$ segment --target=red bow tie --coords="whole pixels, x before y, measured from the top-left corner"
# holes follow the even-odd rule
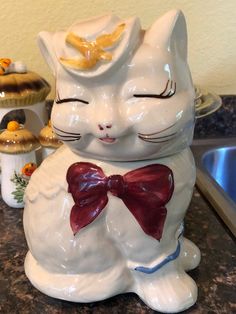
[[[150,165],[130,171],[123,176],[119,175],[113,175],[106,177],[102,169],[93,163],[83,162],[79,162],[71,165],[67,172],[68,192],[72,194],[75,204],[71,210],[70,219],[71,228],[75,234],[82,228],[93,222],[107,204],[108,200],[108,191],[113,195],[121,199],[136,219],[145,233],[160,241],[162,233],[167,212],[165,205],[171,198],[174,188],[174,183],[172,171],[166,166],[159,164]]]

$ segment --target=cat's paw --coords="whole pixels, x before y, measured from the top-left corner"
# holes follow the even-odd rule
[[[181,311],[185,310],[192,306],[197,300],[197,287],[193,279],[187,275],[184,271],[179,271],[175,270],[171,267],[166,267],[165,271],[158,274],[147,275],[141,274],[137,277],[139,277],[137,281],[138,285],[136,292],[139,296],[148,306],[154,310],[165,313],[177,313]]]
[[[73,302],[93,302],[103,300],[112,296],[126,292],[129,292],[133,283],[133,278],[123,262],[122,261],[117,263],[111,267],[101,271],[95,272],[67,273],[63,273],[51,271],[42,266],[39,261],[34,258],[30,251],[28,252],[26,257],[24,266],[26,275],[33,285],[42,292],[52,297]]]
[[[179,259],[182,266],[185,271],[187,271],[191,270],[195,268],[199,265],[201,257],[201,254],[199,248],[191,241],[183,237],[181,245],[181,249]]]

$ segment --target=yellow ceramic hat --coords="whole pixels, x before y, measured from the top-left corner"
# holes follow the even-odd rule
[[[25,65],[21,62],[13,62],[9,59],[0,59],[0,91],[1,95],[0,100],[0,107],[25,106],[29,106],[42,101],[46,98],[50,91],[50,85],[41,77],[37,74],[33,72],[28,72]],[[7,64],[6,61],[10,61]]]
[[[40,147],[40,144],[36,136],[35,136],[16,121],[10,121],[7,126],[7,129],[3,131],[0,135],[0,152],[8,154],[15,154],[26,153],[34,150]]]
[[[48,125],[43,128],[40,132],[39,137],[40,144],[45,147],[52,148],[57,148],[61,146],[62,144],[62,142],[58,139],[57,138],[51,126],[50,120],[48,124]]]

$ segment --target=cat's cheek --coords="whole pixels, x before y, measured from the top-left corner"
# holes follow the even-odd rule
[[[140,138],[138,138],[138,147],[139,145],[138,151],[141,155],[144,153],[143,157],[149,157],[155,153],[157,153],[161,151],[166,148],[169,144],[168,142],[161,143],[149,141],[145,141]]]
[[[135,132],[138,133],[150,133],[160,131],[171,125],[175,124],[176,120],[176,113],[171,106],[168,101],[154,100],[149,99],[144,101],[138,101],[128,106],[127,113],[127,119]]]
[[[59,104],[54,104],[51,115],[51,121],[52,125],[63,130],[65,130],[70,129],[72,121],[74,121],[71,118],[72,114],[71,110],[68,105],[68,103],[66,107],[64,104],[57,105]]]
[[[89,146],[91,143],[93,139],[91,136],[87,135],[82,135],[80,139],[75,141],[68,142],[64,142],[73,152],[78,154],[79,153],[82,151],[86,151]]]
[[[72,132],[81,134],[84,133],[89,133],[90,131],[88,126],[89,126],[88,120],[85,115],[80,113],[80,112],[73,110],[73,107],[67,104],[63,105],[59,104],[61,105],[54,105],[51,116],[51,119],[52,125],[58,128],[67,132]]]
[[[147,119],[149,119],[147,117],[149,113],[148,109],[146,105],[140,102],[136,102],[136,103],[126,105],[123,109],[123,116],[127,123],[129,130],[133,130],[128,132],[131,132],[138,133],[140,128],[140,126],[149,124]]]
[[[146,134],[159,133],[165,131],[166,134],[162,134],[165,135],[175,132],[182,128],[185,123],[190,120],[193,121],[193,112],[191,104],[187,101],[183,102],[179,101],[177,97],[176,98],[172,97],[174,98],[170,100],[163,100],[155,103],[155,101],[147,103],[143,107],[140,115],[136,114],[137,120],[131,118],[133,125],[133,129],[138,133]]]

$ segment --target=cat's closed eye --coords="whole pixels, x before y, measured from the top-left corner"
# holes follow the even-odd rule
[[[60,99],[60,97],[58,96],[55,102],[57,103],[55,104],[58,104],[70,102],[79,102],[85,104],[89,104],[89,102],[85,100],[77,98],[66,98]]]
[[[173,80],[168,80],[166,84],[165,89],[159,94],[134,94],[133,97],[140,98],[157,98],[164,99],[172,97],[176,92],[176,82],[171,81]]]

